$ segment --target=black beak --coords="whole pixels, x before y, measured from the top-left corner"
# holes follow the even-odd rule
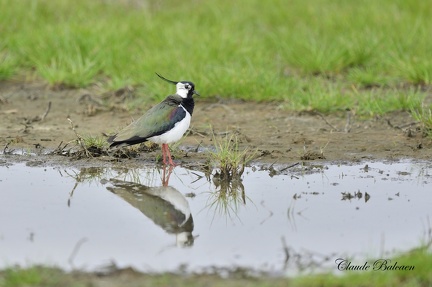
[[[194,94],[198,96],[201,96],[198,92],[194,90],[193,93]]]
[[[156,72],[156,75],[160,77],[162,79],[172,84],[176,85],[178,82],[177,82],[170,80],[167,79],[162,76]]]

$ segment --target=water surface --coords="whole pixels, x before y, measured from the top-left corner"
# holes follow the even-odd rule
[[[124,168],[86,167],[81,168],[41,166],[30,161],[26,163],[4,163],[0,168],[0,268],[17,264],[24,266],[39,264],[55,265],[68,270],[76,269],[99,270],[107,266],[132,267],[141,271],[157,272],[178,270],[201,271],[216,268],[246,268],[279,274],[293,274],[300,270],[311,271],[316,266],[333,268],[335,259],[341,257],[355,258],[361,262],[362,258],[382,258],[420,245],[431,226],[432,179],[431,164],[426,162],[401,162],[395,163],[365,162],[357,165],[327,164],[320,166],[297,166],[278,173],[284,166],[276,166],[276,171],[258,166],[247,168],[240,183],[229,186],[215,185],[212,176],[201,171],[177,167],[170,173],[151,166],[130,170]]]

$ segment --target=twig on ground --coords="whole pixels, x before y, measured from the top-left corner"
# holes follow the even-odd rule
[[[92,157],[92,155],[88,150],[84,143],[84,141],[82,137],[78,134],[75,128],[71,119],[69,118],[66,119],[69,121],[71,128],[74,132],[77,138],[78,143],[84,151],[86,156],[88,157]]]
[[[280,172],[282,172],[288,169],[298,165],[301,163],[299,162],[297,162],[284,168],[279,171]]]
[[[396,125],[396,126],[391,123],[390,119],[387,119],[387,123],[391,128],[398,129],[402,129],[407,128],[412,126],[417,125],[421,122],[418,121],[412,122],[406,124],[400,125]]]
[[[42,115],[40,120],[43,121],[44,121],[46,117],[50,111],[51,107],[51,103],[52,105],[51,100],[48,104],[48,106],[44,114]]]
[[[197,130],[193,128],[191,128],[190,131],[191,134],[201,136],[199,137],[205,138],[207,135],[207,133],[203,132],[205,133],[200,132]]]
[[[29,124],[30,123],[41,121],[44,121],[50,111],[51,107],[51,102],[52,101],[48,102],[48,105],[46,110],[43,114],[36,116],[32,119],[28,120]]]
[[[322,118],[326,124],[336,131],[338,131],[340,130],[328,122],[326,118],[321,113],[317,112],[315,112],[315,114]]]
[[[9,150],[9,145],[10,145],[12,141],[10,141],[6,143],[3,149],[3,153],[4,155],[11,154],[12,154],[14,150],[12,149],[13,150]]]
[[[61,141],[57,148],[53,150],[50,154],[59,155],[69,155],[71,150],[71,148],[70,147],[67,151],[65,150],[69,145],[70,143],[74,141],[74,140],[65,143],[62,147],[63,141]]]
[[[54,153],[59,153],[59,154],[63,152],[64,148],[68,145],[67,144],[63,147],[62,148],[63,141],[61,141],[58,146],[53,152]]]
[[[346,124],[344,130],[345,133],[349,133],[351,129],[351,115],[352,115],[351,111],[347,111],[347,117]]]

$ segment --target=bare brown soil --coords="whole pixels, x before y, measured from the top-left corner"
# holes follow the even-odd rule
[[[313,112],[293,112],[278,108],[278,103],[261,103],[230,101],[211,102],[203,98],[197,98],[190,132],[182,141],[180,145],[185,152],[177,154],[177,160],[188,161],[203,160],[206,153],[196,152],[212,145],[213,133],[220,138],[228,133],[236,133],[243,147],[248,146],[259,151],[257,161],[285,163],[302,160],[355,161],[366,159],[400,159],[404,158],[425,159],[432,159],[432,143],[430,139],[422,137],[417,125],[407,112],[395,112],[382,117],[364,120],[359,119],[352,111],[335,115],[323,115]],[[75,140],[76,136],[67,119],[71,118],[78,134],[96,136],[113,133],[141,115],[149,106],[144,106],[134,110],[124,109],[125,105],[133,96],[134,92],[127,89],[111,93],[103,93],[96,87],[88,89],[61,89],[55,90],[39,83],[24,83],[2,82],[0,86],[0,149],[24,151],[47,151],[56,149],[59,145]],[[160,150],[141,156],[151,161]]]

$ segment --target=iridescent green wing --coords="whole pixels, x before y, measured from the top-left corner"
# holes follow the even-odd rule
[[[174,125],[186,116],[186,112],[180,105],[182,99],[178,96],[174,95],[168,97],[163,101],[149,110],[140,118],[136,121],[132,123],[116,135],[113,142],[126,142],[130,140],[137,141],[139,138],[143,141],[148,138],[162,134],[174,127]]]

